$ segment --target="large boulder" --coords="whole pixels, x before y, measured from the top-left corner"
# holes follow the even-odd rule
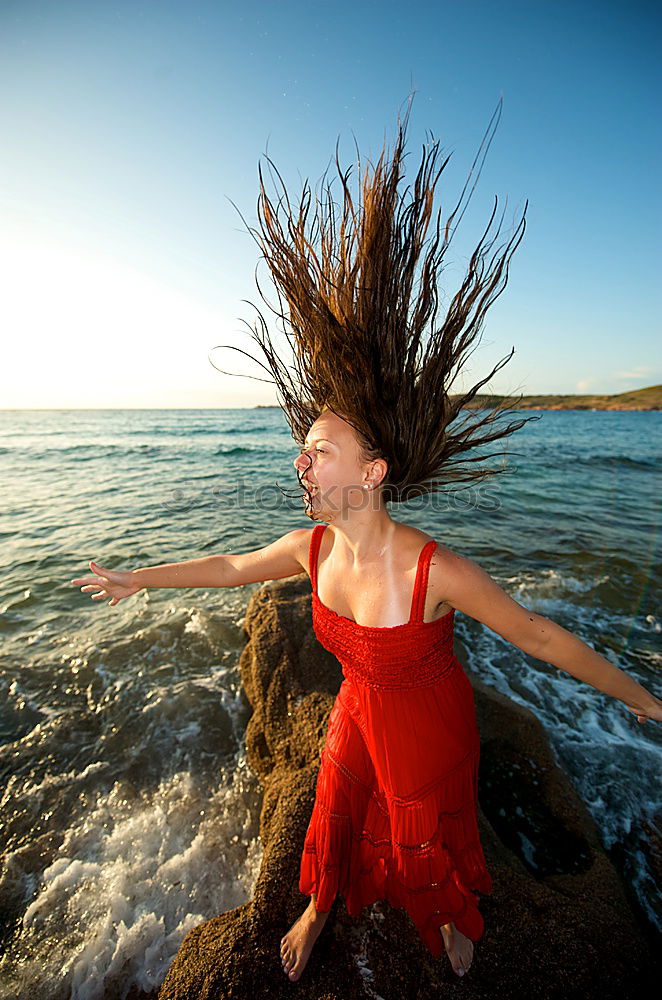
[[[160,1000],[251,1000],[297,997],[323,999],[431,1000],[461,991],[465,998],[560,1000],[571,998],[610,1000],[647,997],[660,975],[649,933],[601,844],[592,818],[558,764],[537,718],[467,672],[474,686],[481,741],[479,828],[495,891],[479,898],[486,931],[476,946],[472,968],[461,980],[452,970],[446,954],[435,961],[425,949],[407,913],[384,902],[365,908],[359,920],[349,916],[339,896],[299,981],[291,982],[280,967],[280,939],[309,902],[298,890],[299,860],[314,798],[315,784],[328,716],[342,679],[339,663],[317,642],[311,625],[310,581],[306,575],[264,585],[250,600],[245,619],[247,642],[241,658],[242,679],[253,713],[247,728],[247,754],[264,792],[259,826],[264,855],[251,902],[204,922],[186,936],[159,993]],[[456,653],[463,664],[466,658],[456,641]]]

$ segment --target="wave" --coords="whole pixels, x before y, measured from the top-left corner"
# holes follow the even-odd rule
[[[212,788],[201,786],[189,772],[178,773],[138,796],[121,780],[92,797],[82,819],[65,829],[57,855],[43,872],[33,895],[21,851],[8,856],[14,882],[25,880],[26,895],[31,896],[22,920],[22,932],[7,948],[0,964],[4,997],[38,995],[45,1000],[118,1000],[135,987],[148,993],[157,990],[185,934],[211,914],[223,912],[248,902],[259,870],[262,850],[258,830],[261,793],[242,753],[233,770]]]
[[[127,455],[153,456],[166,454],[174,449],[177,445],[138,444],[133,446],[126,444],[119,445],[95,443],[96,444],[80,444],[61,447],[44,447],[40,446],[5,449],[18,457],[24,456],[28,458],[36,456],[40,458],[60,456],[73,461],[88,461]]]
[[[655,455],[647,459],[639,458],[639,459],[626,455],[598,455],[600,454],[587,457],[580,457],[576,460],[580,461],[582,465],[603,467],[609,469],[616,469],[620,467],[630,467],[634,469],[658,469],[662,464],[662,456]]]
[[[94,461],[132,455],[143,457],[163,457],[172,460],[177,460],[185,449],[187,436],[179,438],[167,444],[125,444],[121,445],[109,444],[81,444],[62,447],[28,447],[9,449],[0,449],[0,453],[11,454],[19,458],[23,455],[27,458],[35,456],[52,458],[58,456],[70,461],[79,462]],[[264,445],[226,445],[220,444],[211,452],[211,456],[251,454],[264,450]],[[287,449],[269,444],[269,454],[272,459],[291,453]],[[203,461],[210,453],[201,452],[200,457]],[[219,436],[219,432],[214,432],[215,437]],[[228,433],[224,431],[222,437]]]
[[[267,433],[271,434],[275,431],[273,425],[259,424],[255,425],[239,426],[229,428],[221,428],[217,429],[217,433],[222,433],[223,436],[230,435],[240,434]]]
[[[261,449],[256,447],[236,446],[227,446],[221,445],[213,452],[214,456],[219,456],[221,455],[228,456],[244,454],[254,454]]]
[[[290,449],[280,447],[269,442],[268,445],[262,444],[254,446],[228,446],[220,445],[212,454],[217,455],[252,454],[263,453],[268,446],[269,459],[279,459],[282,457],[290,457],[295,453]]]

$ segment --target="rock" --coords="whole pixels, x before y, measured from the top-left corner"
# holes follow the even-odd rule
[[[313,1000],[430,1000],[459,992],[472,1000],[569,1000],[624,1000],[646,996],[661,972],[621,879],[602,847],[593,820],[555,760],[541,724],[532,713],[487,686],[467,670],[474,687],[481,740],[479,828],[495,892],[479,898],[486,931],[476,946],[471,972],[459,979],[445,956],[435,961],[423,945],[406,912],[382,902],[366,908],[358,921],[347,915],[342,897],[337,898],[300,980],[290,983],[280,965],[280,940],[309,902],[298,890],[299,861],[314,798],[315,784],[328,716],[342,679],[339,663],[317,641],[312,629],[309,578],[303,575],[264,585],[250,600],[244,625],[248,640],[241,658],[242,681],[253,710],[246,733],[247,755],[264,791],[260,822],[263,856],[252,902],[202,923],[186,936],[159,993],[159,1000],[272,1000],[294,996]]]

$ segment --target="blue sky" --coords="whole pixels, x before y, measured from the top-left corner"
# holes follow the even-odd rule
[[[407,182],[412,180],[430,132],[453,157],[437,186],[437,206],[452,208],[501,94],[504,110],[477,188],[451,248],[451,265],[442,274],[442,302],[453,296],[498,195],[512,225],[528,198],[527,232],[512,261],[508,287],[487,313],[481,345],[471,357],[466,379],[476,381],[515,346],[515,355],[488,385],[493,392],[620,392],[661,382],[659,269],[661,245],[660,7],[652,3],[444,0],[407,5],[389,0],[245,2],[0,2],[0,124],[4,146],[0,164],[0,257],[4,289],[0,302],[5,362],[0,368],[0,407],[184,407],[249,406],[277,401],[270,385],[219,374],[208,361],[213,345],[228,342],[255,351],[242,320],[253,321],[256,313],[243,299],[261,304],[253,276],[260,253],[230,201],[255,225],[259,160],[268,152],[296,201],[306,178],[314,187],[331,161],[338,137],[341,164],[356,163],[355,138],[363,159],[377,160],[385,138],[390,145],[410,90],[415,91],[408,133]],[[268,290],[264,263],[257,272]]]

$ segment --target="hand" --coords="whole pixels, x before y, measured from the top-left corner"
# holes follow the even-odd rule
[[[91,595],[92,600],[99,600],[110,595],[109,607],[115,606],[121,600],[133,595],[143,588],[135,583],[132,571],[126,571],[105,569],[90,561],[90,567],[96,576],[73,579],[70,584],[80,587],[82,593],[94,591]]]
[[[649,701],[643,711],[641,706],[635,707],[624,703],[628,709],[637,716],[637,721],[642,724],[650,720],[658,721],[662,721],[662,701],[654,696],[649,694]]]

